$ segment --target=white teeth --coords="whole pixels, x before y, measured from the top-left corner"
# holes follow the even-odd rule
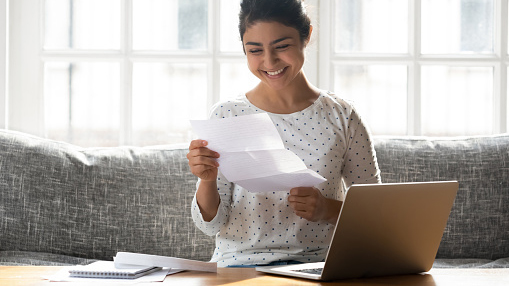
[[[278,70],[274,72],[271,72],[267,71],[267,75],[268,74],[272,76],[274,76],[280,74],[282,71],[283,73],[284,68],[279,70]]]

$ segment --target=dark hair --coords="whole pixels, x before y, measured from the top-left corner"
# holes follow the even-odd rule
[[[308,39],[310,30],[311,22],[302,0],[242,0],[239,16],[239,29],[241,41],[243,41],[244,34],[249,27],[259,21],[265,22],[276,21],[286,26],[295,28],[299,33],[302,43]]]

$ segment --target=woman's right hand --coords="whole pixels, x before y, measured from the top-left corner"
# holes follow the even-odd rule
[[[217,177],[219,164],[216,160],[220,154],[211,150],[206,147],[208,143],[204,140],[192,140],[189,147],[189,152],[187,155],[189,162],[190,169],[193,174],[198,177],[203,181],[216,181]]]

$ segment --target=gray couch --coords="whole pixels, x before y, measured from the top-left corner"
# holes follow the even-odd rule
[[[206,236],[196,229],[190,216],[190,206],[194,194],[196,179],[188,170],[185,147],[173,148],[167,146],[102,148],[83,148],[11,131],[0,130],[0,265],[60,265],[85,264],[97,259],[110,261],[117,251],[127,251],[195,259],[205,261],[209,259],[214,249],[214,238]],[[460,188],[437,255],[436,267],[509,267],[509,135],[448,139],[375,137],[375,144],[383,182],[398,182],[444,180],[459,180]]]

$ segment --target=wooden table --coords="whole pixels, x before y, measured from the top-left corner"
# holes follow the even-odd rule
[[[218,268],[218,273],[210,273],[191,271],[183,272],[165,277],[164,284],[175,285],[264,285],[280,285],[353,285],[357,286],[370,285],[380,286],[385,285],[439,286],[451,285],[472,286],[488,286],[509,285],[509,268],[501,269],[432,269],[429,273],[417,275],[410,275],[347,280],[328,282],[321,282],[302,279],[281,277],[257,272],[252,268]],[[43,280],[42,276],[47,276],[57,272],[62,267],[40,266],[0,266],[0,285],[46,285],[51,283],[47,280]],[[54,285],[68,285],[71,283],[59,282],[53,282]],[[83,285],[97,285],[98,283],[87,283]],[[112,280],[108,285],[117,284]],[[155,282],[148,285],[160,285]]]

